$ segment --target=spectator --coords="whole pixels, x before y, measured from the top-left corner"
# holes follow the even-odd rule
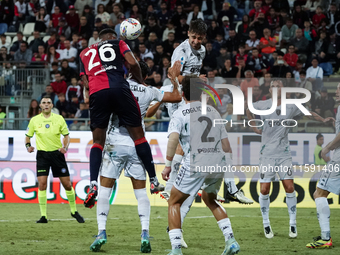
[[[229,31],[229,37],[227,41],[226,39],[226,45],[228,52],[230,52],[234,55],[238,54],[237,53],[238,48],[241,43],[241,42],[234,29]]]
[[[4,112],[2,107],[0,104],[0,129],[3,129],[3,121],[6,117],[6,113]]]
[[[224,66],[226,60],[231,58],[230,57],[228,53],[227,54],[227,49],[225,47],[221,47],[220,51],[219,51],[220,53],[216,60],[217,60],[217,71],[218,69],[221,74],[221,70]]]
[[[161,74],[162,78],[162,82],[164,82],[164,81],[167,77],[167,71],[170,66],[170,57],[166,56],[167,57],[163,57],[162,61],[162,65],[159,67],[158,72],[159,73]]]
[[[88,22],[85,16],[82,16],[80,19],[80,23],[78,28],[77,29],[79,36],[87,40],[89,40],[92,34],[92,30],[93,30],[91,26]]]
[[[68,114],[69,118],[74,118],[75,115],[79,108],[79,100],[77,96],[73,96],[69,102],[69,109]]]
[[[110,15],[110,19],[108,24],[110,27],[114,27],[117,23],[118,25],[118,20],[120,15],[124,13],[121,12],[121,5],[119,3],[115,3],[111,6],[113,7],[113,11]]]
[[[34,31],[33,33],[34,39],[30,42],[29,47],[30,50],[34,53],[38,53],[38,47],[40,46],[44,46],[45,44],[41,38],[40,37],[40,32],[38,31]]]
[[[298,85],[301,82],[300,77],[300,73],[303,69],[303,62],[301,60],[297,60],[296,65],[293,71],[294,77],[295,77],[295,81]]]
[[[60,73],[61,75],[61,79],[65,81],[66,83],[70,83],[71,82],[71,78],[76,76],[76,73],[73,68],[69,67],[68,62],[65,58],[61,63],[61,69]],[[66,92],[66,96],[67,98],[67,94]]]
[[[89,5],[85,5],[84,8],[84,12],[83,10],[82,16],[85,16],[87,20],[87,24],[89,24],[92,29],[94,28],[95,20],[95,16],[92,12],[91,7]],[[81,23],[81,20],[80,21]]]
[[[265,56],[269,59],[271,58],[271,54],[276,50],[276,42],[275,38],[271,37],[270,34],[270,30],[267,28],[266,27],[263,31],[264,36],[260,39],[260,42],[259,47],[261,50],[262,54],[267,55]]]
[[[80,103],[79,106],[79,108],[76,113],[74,117],[75,119],[82,118],[89,118],[89,108],[88,104],[84,103]],[[85,125],[85,121],[79,121],[75,120],[70,126],[70,130],[86,130]]]
[[[156,53],[154,55],[154,59],[153,59],[156,66],[162,65],[161,64],[162,58],[166,56],[168,56],[164,51],[164,49],[161,43],[160,42],[157,46],[156,44]]]
[[[225,78],[235,78],[237,74],[239,69],[236,67],[234,65],[233,67],[230,59],[226,59],[224,63],[224,64],[223,68],[219,71],[222,77]]]
[[[256,18],[249,24],[251,30],[255,30],[258,37],[258,38],[262,38],[264,35],[264,29],[268,28],[269,30],[269,24],[267,20],[265,18],[265,14],[261,12],[260,12]],[[270,30],[269,31],[270,33]]]
[[[228,92],[228,89],[219,88],[218,90],[217,88],[217,92],[221,100],[222,104],[223,105],[219,104],[218,103],[217,108],[218,112],[220,113],[222,118],[225,118],[227,113],[227,106],[232,103],[232,101],[231,97]]]
[[[242,57],[246,63],[247,61],[248,56],[245,52],[245,46],[244,44],[240,44],[238,48],[238,52],[235,56],[234,61],[234,63],[237,67],[239,63],[238,62],[239,58]]]
[[[43,7],[42,7],[38,10],[40,11],[36,13],[36,20],[34,30],[37,31],[45,33],[48,27],[49,27],[50,19],[50,15],[48,14],[47,13],[45,8]]]
[[[222,31],[224,35],[224,39],[227,40],[230,36],[230,31],[233,27],[233,25],[231,25],[229,20],[228,16],[224,16],[222,19],[222,29],[223,29]]]
[[[49,27],[52,28],[57,28],[57,27],[59,23],[60,18],[63,17],[63,13],[60,12],[60,7],[56,6],[54,8],[54,12],[51,17],[53,18],[50,21]]]
[[[120,14],[119,16],[118,14],[118,22],[115,27],[115,31],[117,35],[118,39],[120,35],[120,27],[121,23],[125,20],[125,18],[124,14]],[[141,35],[138,37],[138,41],[139,39],[139,38]]]
[[[312,19],[313,25],[317,28],[319,28],[321,21],[322,20],[326,18],[326,17],[323,13],[323,11],[321,7],[319,5],[316,9],[316,13],[314,15]]]
[[[238,60],[238,64],[240,64],[236,67],[238,67],[238,71],[237,73],[236,78],[245,78],[245,76],[246,66],[245,61],[243,57],[240,57]]]
[[[58,62],[53,62],[51,65],[50,78],[51,82],[55,82],[56,81],[55,79],[55,75],[59,73],[59,67]]]
[[[27,113],[27,118],[31,118],[39,114],[40,113],[40,109],[38,101],[34,99],[32,99],[30,103],[29,109]]]
[[[211,38],[216,38],[217,34],[222,34],[223,32],[216,21],[214,20],[212,20],[207,30],[207,38],[213,39]]]
[[[66,15],[66,21],[68,25],[71,29],[72,33],[73,31],[74,33],[79,26],[79,18],[78,13],[76,13],[75,7],[74,5],[70,5],[69,7],[69,11]]]
[[[266,100],[266,97],[262,95],[262,90],[261,92],[260,86],[254,86],[252,92],[252,101],[253,103],[261,100]]]
[[[41,94],[41,95],[37,100],[39,103],[40,101],[40,100],[46,96],[50,97],[54,105],[56,105],[57,101],[58,101],[58,97],[56,95],[53,91],[53,89],[51,85],[47,85],[45,88],[45,92]]]
[[[59,36],[63,34],[68,39],[70,39],[72,34],[71,28],[70,28],[66,22],[66,19],[64,17],[60,17],[58,25],[54,30]]]
[[[174,24],[175,27],[179,27],[181,24],[180,20],[183,16],[186,20],[186,15],[184,11],[183,13],[183,6],[181,5],[177,5],[176,8],[176,10],[171,19]]]
[[[155,73],[154,75],[153,82],[153,86],[154,86],[160,89],[163,85],[162,78],[160,73]]]
[[[3,33],[0,37],[1,41],[0,39],[0,48],[5,47],[7,52],[9,52],[10,46],[10,42],[9,44],[6,40],[6,35],[4,34]]]
[[[299,74],[300,78],[300,82],[301,81],[298,85],[298,87],[304,88],[308,90],[312,93],[314,93],[312,83],[308,80],[306,78],[306,71],[302,70],[301,70]]]
[[[158,24],[163,30],[167,24],[170,20],[172,15],[170,11],[167,10],[167,3],[163,1],[162,1],[160,6],[160,10],[157,15],[158,20]]]
[[[14,60],[17,61],[27,61],[25,62],[30,63],[32,59],[32,52],[29,48],[28,50],[28,46],[27,42],[22,42],[20,45],[20,49],[15,52],[14,56]]]
[[[312,62],[312,66],[310,66],[307,70],[306,75],[306,79],[312,83],[313,87],[313,91],[320,91],[323,86],[323,70],[322,68],[318,66],[318,60],[317,58],[313,58]]]
[[[48,49],[46,54],[42,56],[42,60],[48,62],[46,63],[53,64],[51,63],[56,62],[60,61],[60,55],[56,50],[54,46],[55,45],[51,45]]]
[[[197,5],[196,4],[193,8],[193,12],[192,10],[188,15],[187,21],[187,25],[190,25],[190,22],[194,20],[200,19],[204,20],[204,18],[203,14],[200,10],[200,7]]]
[[[309,18],[307,13],[306,12],[302,10],[301,5],[298,3],[297,3],[294,8],[295,10],[293,16],[293,23],[297,25],[300,29],[303,29],[304,27],[304,22],[308,21],[309,23]]]
[[[109,0],[97,0],[95,3],[95,8],[94,12],[96,16],[99,12],[100,13],[98,10],[101,4],[103,7],[103,11],[105,11],[105,7],[109,2]],[[92,5],[91,3],[90,6]]]
[[[296,32],[296,36],[291,42],[292,46],[293,44],[295,48],[295,53],[298,54],[299,57],[304,59],[305,61],[307,58],[308,53],[309,55],[309,41],[304,37],[303,36],[302,31],[301,29],[297,29]]]
[[[274,65],[271,69],[270,71],[273,77],[287,78],[286,77],[287,72],[291,72],[291,70],[287,63],[284,59],[283,53],[281,51],[278,56],[276,61],[275,61]]]
[[[74,69],[77,69],[77,65],[75,60],[77,56],[78,53],[76,49],[71,47],[71,44],[69,40],[66,40],[65,43],[65,49],[61,51],[60,50],[61,55],[60,59],[64,59],[68,60],[69,66]]]
[[[2,62],[6,61],[10,61],[12,60],[12,56],[9,54],[7,54],[7,48],[3,46],[3,47],[0,48],[0,61]]]
[[[70,104],[67,100],[66,102],[65,94],[61,93],[58,96],[58,100],[56,104],[56,108],[58,109],[60,115],[61,115],[65,118],[67,118],[69,114]]]
[[[76,77],[72,77],[71,80],[71,84],[67,87],[66,96],[66,100],[70,102],[71,102],[72,98],[75,97],[80,101],[82,93],[81,87],[80,86]]]
[[[221,34],[217,34],[215,38],[215,41],[213,43],[213,49],[216,51],[220,51],[221,47],[226,47],[226,42]]]
[[[261,7],[262,7],[262,1],[255,1],[254,4],[254,9],[250,10],[249,15],[250,18],[253,19],[257,18],[259,14],[260,13],[264,13],[265,15],[265,11],[263,11]]]
[[[99,34],[98,31],[94,30],[96,31],[93,31],[92,37],[89,39],[89,46],[90,46],[98,42],[100,42]]]
[[[159,41],[156,34],[153,32],[152,31],[149,35],[148,39],[145,43],[145,45],[154,55],[156,51],[156,46],[159,42]],[[173,35],[173,39],[174,41],[174,37]],[[172,49],[172,46],[171,47]]]
[[[45,47],[47,48],[53,45],[56,49],[58,47],[59,41],[57,39],[57,34],[56,32],[52,32],[48,41],[46,42]]]
[[[310,13],[314,13],[316,10],[317,6],[321,5],[320,4],[320,0],[307,0],[306,4],[303,7],[304,10],[309,12]]]
[[[102,22],[101,18],[96,18],[95,23],[95,28],[99,33],[104,29],[108,28],[108,25],[103,23]]]
[[[145,43],[140,43],[139,46],[140,59],[144,61],[145,61],[146,58],[150,58],[153,59],[154,57],[151,51],[150,51],[146,48]]]
[[[310,42],[314,41],[318,37],[317,33],[313,28],[312,30],[310,21],[305,21],[304,23],[304,27],[303,34],[306,39]]]
[[[53,89],[53,92],[58,95],[61,93],[65,96],[67,89],[67,85],[65,81],[63,80],[61,80],[61,75],[62,74],[58,73],[56,74],[55,75],[55,82],[52,82],[51,85]]]
[[[55,12],[55,9],[52,8],[56,6],[59,7],[59,11],[62,13],[66,13],[68,9],[64,1],[62,0],[47,0],[46,9],[48,11],[46,12],[50,14]],[[39,2],[42,3],[42,1]]]
[[[289,10],[290,8],[289,4],[287,0],[277,0],[273,1],[272,7],[274,8],[277,13],[279,13],[281,9],[282,10]]]
[[[282,38],[280,44],[281,44],[281,48],[283,48],[287,46],[287,44],[291,43],[292,39],[294,38],[296,34],[296,30],[298,29],[298,26],[294,24],[293,25],[293,20],[290,18],[289,17],[286,21],[286,23],[282,28]]]
[[[210,86],[215,87],[216,84],[224,84],[226,80],[221,77],[216,77],[217,70],[212,70],[207,72],[207,81]]]
[[[222,10],[218,13],[217,20],[218,21],[220,26],[223,26],[223,22],[222,18],[226,16],[230,22],[230,24],[232,24],[234,23],[234,19],[235,15],[239,15],[238,14],[234,7],[229,4],[231,3],[225,2],[222,6]]]
[[[242,18],[242,22],[238,27],[238,32],[237,32],[240,38],[244,41],[248,40],[249,36],[250,26],[250,19],[248,15],[246,14],[244,14]]]
[[[334,108],[335,102],[333,98],[334,97],[329,96],[327,90],[327,88],[323,87],[321,90],[321,97],[317,98],[314,106],[312,106],[313,111],[314,111],[324,118],[330,117],[334,117]]]
[[[259,48],[260,41],[256,36],[256,32],[253,30],[249,32],[249,38],[251,38],[247,40],[245,44],[245,50],[249,53],[251,53],[253,49],[258,48]]]
[[[211,42],[207,42],[205,46],[206,48],[206,54],[204,59],[203,60],[203,69],[206,71],[216,70],[217,64],[216,60],[218,56],[218,51],[217,53],[214,49],[213,51],[212,43]]]
[[[63,34],[62,33],[59,37],[59,41],[58,45],[57,50],[61,50],[65,49],[65,44],[66,36]]]
[[[149,35],[152,32],[156,33],[157,37],[160,38],[161,38],[162,34],[162,32],[161,28],[157,25],[156,20],[154,16],[150,16],[148,19],[148,24],[145,26],[144,30],[144,34],[147,39]]]
[[[81,47],[81,43],[79,35],[77,33],[73,33],[72,37],[71,46],[72,47],[76,49],[77,49],[78,52]]]
[[[326,14],[327,18],[328,19],[330,23],[329,25],[331,26],[336,24],[340,19],[340,13],[337,9],[337,7],[336,3],[332,2],[329,7],[329,10]]]
[[[271,98],[271,95],[269,90],[270,88],[271,82],[272,78],[271,80],[271,74],[269,73],[268,73],[264,74],[264,76],[263,82],[260,86],[261,94],[261,98],[262,96],[263,100]]]
[[[275,11],[275,10],[272,6],[269,10],[269,15],[267,15],[267,19],[269,26],[270,29],[273,30],[279,27],[280,27],[280,18]]]
[[[340,74],[340,37],[336,37],[336,34],[334,33],[330,35],[330,47],[329,49],[330,59],[335,62],[334,71],[334,73],[339,74]]]
[[[171,55],[172,55],[174,48],[173,46],[175,41],[175,34],[171,32],[171,33],[168,34],[168,39],[166,40],[162,43],[164,50],[165,53]]]
[[[325,161],[321,156],[322,146],[324,143],[324,136],[320,133],[318,133],[317,137],[316,135],[316,140],[317,144],[314,151],[314,164],[317,165],[326,165],[329,160],[330,162],[330,158],[327,154]]]
[[[98,6],[97,4],[97,8],[98,14],[95,16],[96,20],[99,18],[103,24],[109,25],[108,24],[111,17],[110,16],[105,10],[105,6],[103,4],[99,4]]]
[[[176,25],[175,34],[175,38],[178,40],[183,41],[187,39],[188,35],[189,26],[186,23],[186,16],[184,15],[183,14],[180,18],[180,23],[177,27]]]
[[[289,66],[293,68],[291,69],[295,69],[297,61],[298,61],[298,55],[294,52],[295,50],[295,46],[292,44],[290,44],[288,48],[288,54],[287,52],[284,56],[284,61],[286,61]]]
[[[248,88],[250,87],[252,88],[259,85],[258,79],[254,78],[253,72],[250,70],[246,70],[244,76],[245,74],[245,79],[241,82],[240,87],[246,99],[247,99]]]
[[[158,69],[158,67],[156,67],[153,59],[149,58],[148,59],[147,57],[146,62],[149,68],[149,71],[147,76],[146,83],[147,84],[153,85],[153,80],[154,76]]]
[[[166,24],[167,28],[164,30],[162,38],[162,41],[164,41],[168,39],[168,35],[169,33],[173,33],[175,37],[175,29],[174,25],[172,21],[170,21]]]
[[[14,7],[14,19],[13,19],[15,23],[16,28],[18,28],[21,21],[23,24],[25,21],[26,14],[26,10],[27,4],[23,1],[25,0],[19,0],[15,2]]]
[[[93,5],[93,1],[91,0],[76,0],[74,4],[75,9],[78,11],[78,14],[82,14],[86,5],[90,6]]]
[[[17,35],[17,41],[15,41],[12,45],[10,49],[10,52],[13,52],[12,56],[18,49],[19,51],[20,45],[23,41],[24,43],[23,37],[23,33],[19,31],[16,35]]]
[[[10,0],[4,0],[0,2],[0,19],[10,27],[12,25],[14,9],[14,1]]]
[[[248,56],[246,63],[247,68],[252,71],[255,75],[255,77],[261,77],[269,71],[269,64],[267,61],[267,59],[260,54],[259,55],[259,50],[256,48],[254,48],[252,52],[252,55]]]

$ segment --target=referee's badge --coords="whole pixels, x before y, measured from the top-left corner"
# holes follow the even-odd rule
[[[62,173],[66,173],[66,168],[62,168],[61,171]]]
[[[46,124],[45,127],[48,128],[51,126],[48,124]]]

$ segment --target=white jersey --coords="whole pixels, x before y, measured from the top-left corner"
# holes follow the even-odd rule
[[[340,106],[338,106],[337,110],[335,126],[336,130],[336,136],[340,131]],[[339,162],[340,160],[340,147],[339,147],[335,149],[332,157],[332,161]]]
[[[262,138],[260,156],[263,157],[278,158],[291,157],[288,135],[290,128],[282,126],[281,122],[286,119],[293,119],[304,114],[299,109],[296,105],[287,105],[286,115],[281,115],[281,105],[276,108],[276,109],[272,114],[268,115],[262,115],[260,116],[264,123],[262,131]],[[272,104],[272,99],[267,99],[269,100],[260,101],[253,103],[254,108],[260,110],[266,110],[271,108]],[[291,123],[283,123],[286,125],[291,125]]]
[[[144,118],[146,113],[149,106],[152,101],[158,101],[158,102],[162,101],[164,95],[159,89],[152,87],[147,87],[134,81],[135,80],[127,79],[131,90],[139,104],[142,120],[142,125],[144,130]],[[117,115],[113,114],[110,121],[106,140],[106,144],[122,145],[131,146],[135,146],[133,141],[130,136],[127,129],[121,125],[119,128],[119,120]]]
[[[182,64],[181,69],[181,75],[185,76],[186,75],[195,75],[199,76],[202,65],[206,54],[206,49],[202,44],[200,49],[196,50],[191,47],[188,39],[182,43],[175,49],[171,58],[172,67],[176,61],[180,60]],[[180,103],[167,103],[166,106],[168,110],[169,117],[171,118],[174,112],[180,107],[185,104],[184,98]],[[162,92],[173,92],[173,85],[169,85],[167,86],[163,86],[161,89]],[[179,90],[182,89],[180,85]]]
[[[207,115],[202,116],[201,111],[201,102],[196,101],[181,106],[178,110],[174,112],[173,116],[170,122],[168,131],[169,135],[174,132],[179,133],[179,141],[184,153],[184,166],[188,168],[200,165],[200,166],[210,164],[219,164],[224,155],[221,143],[221,139],[227,138],[228,136],[224,125],[217,125],[213,128],[213,119],[221,119],[220,115],[212,106],[207,106]],[[190,133],[190,125],[193,130]]]

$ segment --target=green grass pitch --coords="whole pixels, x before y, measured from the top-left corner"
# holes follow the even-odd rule
[[[86,210],[82,205],[78,205],[78,210],[86,219],[85,224],[79,224],[70,215],[68,204],[48,204],[47,211],[50,220],[48,224],[36,224],[35,221],[40,218],[39,208],[38,204],[0,204],[0,254],[9,255],[16,254],[59,254],[66,255],[91,254],[89,247],[94,240],[93,235],[97,235],[96,208]],[[233,203],[224,205],[230,217],[235,236],[241,247],[241,254],[263,255],[288,254],[323,254],[327,255],[340,254],[340,214],[338,209],[331,209],[331,233],[333,237],[334,248],[325,250],[312,250],[305,248],[306,243],[310,242],[314,236],[320,235],[320,231],[315,208],[305,209],[297,209],[298,239],[289,239],[288,235],[289,221],[287,208],[270,208],[270,215],[271,225],[275,235],[273,239],[267,240],[264,236],[262,226],[262,217],[258,208],[233,208]],[[108,238],[108,243],[102,247],[101,254],[115,254],[119,255],[140,254],[140,224],[136,206],[128,206],[112,205],[110,211],[107,230]],[[190,248],[182,250],[184,255],[220,255],[224,248],[224,238],[209,210],[205,208],[192,207],[184,223],[184,238]],[[151,207],[150,235],[155,238],[151,241],[152,249],[152,254],[160,255],[167,254],[167,250],[171,248],[169,238],[166,232],[167,222],[167,207]]]

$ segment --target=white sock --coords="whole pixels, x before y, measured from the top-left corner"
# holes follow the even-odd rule
[[[138,212],[140,219],[142,230],[142,231],[145,230],[149,231],[150,213],[151,208],[150,207],[150,203],[149,199],[147,195],[146,188],[142,189],[134,189],[135,196],[137,200],[138,204]]]
[[[192,196],[190,195],[183,203],[180,208],[181,220],[181,227],[183,224],[184,218],[185,218],[187,214],[190,210],[191,206],[194,201],[196,196]]]
[[[173,229],[169,231],[169,237],[171,242],[172,248],[172,250],[177,249],[181,249],[181,243],[182,233],[181,229]]]
[[[260,193],[259,199],[260,207],[263,219],[263,223],[264,227],[270,226],[269,215],[269,207],[270,203],[269,194],[265,195],[264,195]]]
[[[217,223],[223,234],[225,238],[225,241],[228,241],[229,239],[234,237],[231,225],[230,219],[229,218],[225,218],[221,220],[217,222]]]
[[[317,210],[317,214],[321,231],[321,238],[324,240],[329,240],[330,238],[330,210],[328,202],[326,197],[320,197],[315,199],[316,206]]]
[[[232,194],[236,193],[238,190],[237,186],[236,186],[234,178],[224,178],[224,181],[227,186],[229,193]]]
[[[113,188],[109,188],[101,186],[100,186],[98,194],[97,205],[97,214],[98,232],[99,232],[106,229],[106,225],[108,214],[109,214],[110,204],[109,200],[111,195],[112,189]]]
[[[174,158],[173,158],[171,166],[171,170],[169,178],[170,179],[166,182],[165,191],[170,191],[177,176],[178,171],[182,160],[183,156],[178,154],[175,154]]]
[[[290,226],[292,226],[296,227],[296,215],[297,207],[296,209],[297,201],[296,195],[295,191],[291,193],[286,193],[286,202],[288,209],[290,220]]]

